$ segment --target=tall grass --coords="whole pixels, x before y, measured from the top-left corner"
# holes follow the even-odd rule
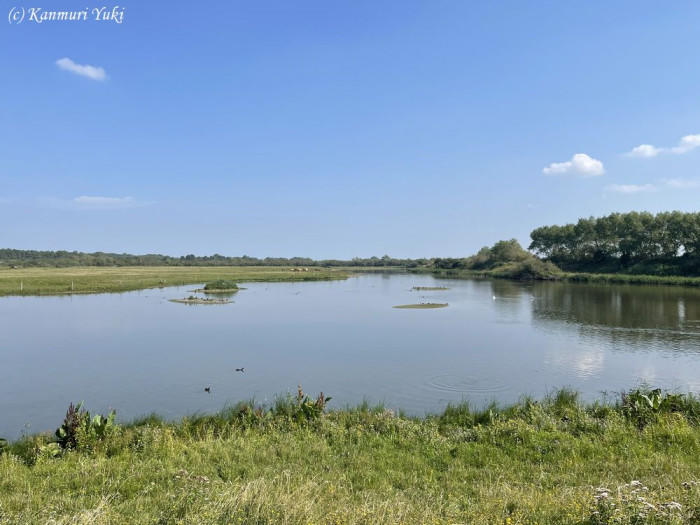
[[[700,403],[695,397],[661,393],[657,400],[652,390],[629,392],[619,399],[583,404],[576,392],[561,389],[540,400],[525,398],[510,406],[471,407],[467,404],[450,405],[440,414],[419,418],[406,418],[382,407],[362,406],[340,410],[304,412],[301,405],[319,400],[303,396],[281,397],[268,407],[250,401],[226,408],[217,414],[192,416],[173,423],[151,416],[117,427],[90,445],[61,450],[56,456],[44,452],[50,436],[32,436],[10,444],[0,458],[0,523],[301,523],[305,524],[436,523],[551,523],[574,524],[627,523],[697,523],[700,518],[700,431],[697,416]],[[645,426],[638,425],[638,413],[629,410],[644,395],[652,401]]]

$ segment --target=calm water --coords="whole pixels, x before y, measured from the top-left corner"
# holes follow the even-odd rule
[[[667,287],[607,286],[550,283],[522,284],[505,281],[435,280],[431,276],[395,275],[368,275],[335,282],[283,283],[252,283],[234,297],[234,304],[192,306],[167,302],[188,294],[194,286],[115,294],[54,297],[0,297],[0,437],[10,437],[57,428],[70,401],[85,400],[87,408],[96,412],[115,408],[122,420],[154,411],[170,419],[199,411],[214,411],[241,399],[272,400],[277,393],[295,392],[298,382],[311,394],[322,390],[333,397],[332,408],[368,400],[416,414],[441,410],[447,402],[468,399],[478,405],[491,400],[514,401],[523,393],[539,396],[556,387],[571,386],[590,398],[643,383],[681,390],[700,391],[700,290]],[[398,310],[392,305],[427,302],[449,302],[448,308],[431,310]],[[448,291],[410,291],[415,286],[450,286]],[[233,371],[245,366],[245,374]],[[202,389],[211,385],[211,395]]]

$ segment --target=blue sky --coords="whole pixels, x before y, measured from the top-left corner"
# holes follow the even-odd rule
[[[123,22],[3,22],[0,52],[0,243],[2,247],[143,253],[334,257],[341,258],[389,254],[396,257],[466,256],[499,239],[515,237],[527,244],[532,228],[620,210],[696,210],[700,191],[700,2],[614,2],[233,2],[183,3],[126,1]],[[69,10],[113,5],[49,1],[22,6]],[[22,3],[3,2],[3,15]]]

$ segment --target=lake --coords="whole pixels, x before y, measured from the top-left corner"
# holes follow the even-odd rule
[[[277,394],[296,393],[297,383],[314,396],[320,391],[333,397],[331,409],[367,401],[418,415],[442,410],[448,402],[468,400],[478,406],[493,400],[508,403],[525,393],[537,397],[564,385],[578,390],[589,400],[643,383],[681,391],[700,392],[700,290],[674,287],[437,279],[429,275],[368,274],[341,281],[290,283],[249,283],[225,305],[187,305],[168,302],[189,295],[194,285],[115,294],[0,298],[0,437],[14,439],[25,433],[52,431],[60,424],[69,402],[85,401],[86,409],[104,413],[113,407],[122,421],[153,412],[168,418],[216,410],[240,400],[272,401]],[[436,309],[394,309],[395,305],[424,302],[448,303],[449,307]],[[447,286],[449,290],[413,291],[412,286]]]

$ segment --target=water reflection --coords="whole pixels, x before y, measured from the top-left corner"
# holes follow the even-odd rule
[[[581,336],[604,340],[615,347],[623,343],[654,350],[693,352],[700,352],[700,290],[674,287],[618,285],[600,285],[565,283],[538,283],[529,288],[521,288],[521,294],[529,293],[531,297],[533,323],[543,328],[561,329],[561,323],[573,325],[579,330]]]

